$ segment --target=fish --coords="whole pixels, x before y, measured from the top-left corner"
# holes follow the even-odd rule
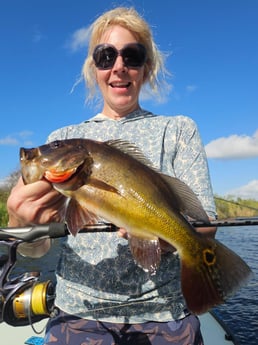
[[[206,237],[196,231],[189,220],[194,219],[209,224],[209,219],[198,197],[189,186],[179,179],[164,174],[154,167],[135,144],[120,140],[99,141],[87,139],[74,138],[54,141],[34,148],[20,148],[20,160],[22,177],[25,184],[29,184],[45,178],[54,188],[67,198],[67,206],[65,218],[70,233],[75,236],[83,228],[88,224],[94,224],[104,219],[120,228],[126,229],[128,236],[128,240],[132,255],[138,265],[151,274],[155,274],[159,268],[162,253],[160,243],[161,239],[176,248],[180,261],[181,289],[188,308],[192,313],[199,315],[206,312],[215,306],[223,303],[248,281],[252,273],[251,269],[241,257],[216,239]]]

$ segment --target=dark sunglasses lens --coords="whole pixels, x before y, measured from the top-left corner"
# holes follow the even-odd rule
[[[96,48],[93,54],[93,56],[95,63],[96,67],[102,69],[107,69],[112,68],[112,67],[114,64],[117,57],[117,53],[115,49],[112,47],[101,47],[101,46]]]
[[[145,61],[146,55],[144,47],[139,45],[134,45],[136,46],[130,46],[126,47],[122,50],[122,54],[123,60],[125,65],[129,67],[142,67]]]

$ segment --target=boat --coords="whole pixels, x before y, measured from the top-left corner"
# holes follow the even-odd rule
[[[15,345],[43,345],[43,340],[45,328],[47,322],[47,318],[33,324],[33,329],[31,325],[23,326],[12,326],[5,323],[0,323],[0,330],[1,338],[4,339],[4,343],[8,345],[10,344]],[[238,345],[233,335],[230,330],[225,324],[213,311],[211,311],[199,316],[201,324],[201,330],[203,335],[204,341],[204,345]],[[35,331],[39,333],[38,335]]]
[[[228,326],[218,317],[214,311],[210,311],[206,313],[199,316],[199,317],[201,324],[201,330],[203,337],[204,341],[204,345],[239,345],[232,332]]]

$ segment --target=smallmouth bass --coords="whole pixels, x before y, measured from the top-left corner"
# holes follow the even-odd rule
[[[223,302],[237,290],[250,277],[251,271],[247,264],[236,254],[217,240],[204,237],[195,230],[185,216],[209,223],[207,215],[197,197],[187,185],[178,179],[163,174],[154,169],[149,162],[134,145],[120,140],[101,142],[85,139],[68,139],[55,141],[35,148],[28,149],[20,148],[21,171],[25,185],[44,178],[52,183],[54,188],[69,199],[65,218],[70,232],[74,235],[87,224],[93,224],[103,219],[127,230],[130,249],[135,260],[142,268],[154,275],[158,268],[161,256],[159,238],[174,246],[179,253],[181,268],[181,281],[182,291],[189,310],[196,314],[200,314]]]

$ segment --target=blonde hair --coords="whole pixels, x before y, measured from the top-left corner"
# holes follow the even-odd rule
[[[147,58],[144,67],[144,78],[145,84],[149,84],[151,90],[157,93],[160,82],[158,77],[161,73],[161,79],[167,73],[164,64],[164,57],[157,47],[153,39],[151,29],[147,23],[138,13],[134,8],[119,7],[104,13],[93,22],[89,29],[90,37],[88,50],[88,54],[85,60],[82,70],[82,76],[89,91],[87,99],[88,101],[94,98],[96,94],[96,86],[97,86],[95,74],[95,65],[92,56],[95,46],[99,44],[101,38],[107,29],[115,25],[118,25],[130,31],[138,42],[145,46],[147,53]]]

